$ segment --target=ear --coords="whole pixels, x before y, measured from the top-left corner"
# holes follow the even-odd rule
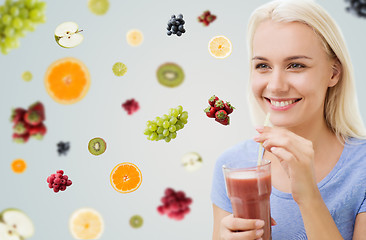
[[[333,64],[332,67],[332,74],[331,78],[330,78],[328,83],[328,87],[332,87],[336,85],[340,79],[342,71],[342,66],[338,59],[339,58],[335,59]]]

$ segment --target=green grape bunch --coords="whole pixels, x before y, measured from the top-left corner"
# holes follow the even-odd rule
[[[0,6],[0,50],[2,54],[7,55],[11,49],[18,48],[20,45],[19,38],[25,37],[27,31],[34,31],[36,26],[41,23],[46,23],[45,9],[46,11],[46,2],[35,0],[20,0],[16,1],[10,0],[6,0],[4,5]]]
[[[169,114],[165,114],[161,117],[157,117],[152,121],[147,121],[146,126],[147,126],[144,132],[145,135],[147,135],[147,139],[153,141],[165,140],[166,142],[170,142],[171,140],[176,138],[178,130],[183,129],[185,124],[187,124],[188,120],[188,111],[183,111],[183,107],[179,105],[178,107],[169,109]]]

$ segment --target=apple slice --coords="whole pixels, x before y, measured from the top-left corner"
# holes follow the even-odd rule
[[[23,238],[27,238],[31,237],[34,233],[34,226],[32,221],[25,213],[18,209],[5,209],[0,215],[0,217],[5,225],[9,228],[16,232],[19,237]]]
[[[21,240],[21,239],[16,230],[13,228],[5,224],[0,222],[0,239],[3,240]]]
[[[191,153],[186,153],[182,158],[182,163],[185,169],[188,171],[192,172],[198,170],[201,166],[203,162],[201,157],[198,153],[194,152],[189,152]]]
[[[79,28],[77,24],[73,22],[64,22],[56,27],[55,32],[55,39],[58,44],[62,47],[67,48],[71,48],[75,47],[80,44],[83,40],[84,38],[82,34],[80,32],[83,30],[79,30]]]

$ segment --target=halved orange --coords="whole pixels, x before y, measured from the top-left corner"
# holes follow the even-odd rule
[[[99,212],[94,209],[90,208],[80,208],[73,213],[70,218],[69,223],[69,228],[72,235],[75,239],[99,239],[104,231],[104,222],[102,217]]]
[[[45,75],[45,86],[48,93],[55,101],[61,104],[72,104],[77,102],[81,100],[85,96],[89,89],[90,85],[90,75],[87,67],[79,60],[75,58],[70,57],[66,57],[58,60],[51,64],[48,68]]]
[[[27,166],[26,162],[22,159],[15,159],[11,164],[11,168],[14,173],[18,173],[18,174],[22,173],[26,170]]]
[[[135,164],[127,162],[124,162],[119,164],[115,166],[111,172],[110,177],[110,182],[113,188],[117,191],[121,193],[128,193],[132,192],[136,190],[140,187],[142,180],[142,175],[140,170]]]

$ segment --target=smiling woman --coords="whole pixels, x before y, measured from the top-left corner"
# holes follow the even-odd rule
[[[320,239],[324,240],[351,239],[366,239],[366,200],[366,177],[363,171],[366,161],[366,132],[358,110],[351,61],[341,33],[336,24],[326,11],[313,1],[307,0],[277,0],[266,4],[255,10],[251,16],[248,28],[248,44],[250,67],[249,96],[253,118],[257,126],[264,121],[264,113],[270,113],[272,127],[256,127],[258,135],[229,149],[222,154],[217,161],[214,172],[211,197],[213,203],[214,223],[213,239]],[[223,165],[239,168],[251,159],[256,158],[260,142],[265,150],[262,158],[271,161],[271,170],[272,192],[270,200],[272,221],[272,237],[263,236],[263,227],[268,228],[261,219],[245,219],[234,217],[232,205],[239,206],[238,199],[229,199],[226,193],[225,180],[222,171]]]

